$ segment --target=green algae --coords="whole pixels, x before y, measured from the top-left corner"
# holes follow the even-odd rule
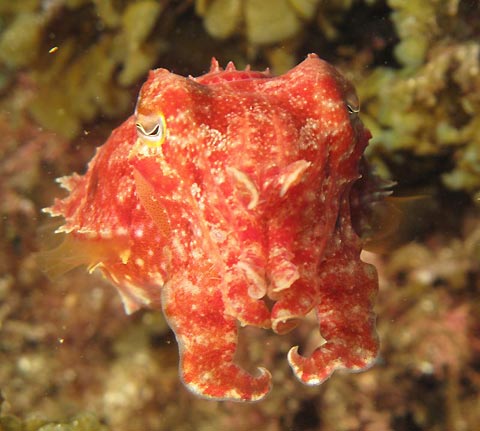
[[[37,2],[31,2],[27,12],[17,10],[7,19],[4,30],[0,35],[0,61],[12,69],[32,68],[29,77],[37,90],[30,104],[30,111],[35,120],[44,127],[58,132],[69,139],[78,135],[84,123],[92,121],[100,116],[114,117],[126,112],[132,97],[130,87],[152,67],[165,45],[162,39],[146,42],[163,9],[162,3],[150,0],[127,3],[119,7],[116,1],[66,1],[61,7],[39,8]]]
[[[52,422],[40,419],[34,419],[22,420],[14,416],[0,416],[0,431],[107,431],[108,429],[97,420],[93,415],[87,414],[82,414],[68,422]]]
[[[8,27],[2,34],[0,41],[0,60],[11,68],[16,68],[25,66],[32,63],[38,54],[38,50],[41,42],[43,22],[42,18],[34,13],[25,13],[16,15]]]
[[[388,3],[393,9],[391,16],[400,39],[394,50],[395,56],[402,67],[377,67],[357,85],[363,103],[365,124],[371,129],[373,136],[370,151],[373,156],[382,154],[383,159],[394,158],[400,154],[406,164],[414,157],[450,159],[449,168],[439,168],[439,175],[447,188],[467,192],[474,200],[480,196],[480,132],[478,112],[480,112],[480,42],[468,37],[468,26],[462,27],[458,24],[460,17],[459,2],[451,1],[446,9],[443,2],[412,2],[404,0],[393,0]],[[476,28],[471,28],[472,36]]]

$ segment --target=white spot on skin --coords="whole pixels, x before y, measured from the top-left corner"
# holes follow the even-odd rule
[[[257,205],[259,201],[259,192],[253,181],[249,177],[246,173],[239,170],[233,167],[227,167],[227,172],[239,183],[243,186],[250,195],[250,201],[247,207],[250,210],[254,209]]]
[[[116,235],[120,236],[124,236],[128,234],[128,230],[126,228],[122,227],[118,227],[115,232],[116,234]]]
[[[162,287],[165,283],[165,281],[162,275],[158,272],[148,272],[148,276],[151,284]]]
[[[278,181],[281,186],[280,197],[283,197],[291,187],[297,184],[301,181],[306,170],[311,166],[311,162],[308,162],[304,160],[298,160],[285,168],[285,172],[281,175]]]
[[[274,286],[272,290],[274,292],[279,292],[286,289],[290,288],[294,282],[300,278],[300,274],[296,265],[291,262],[287,260],[282,261],[284,262],[279,263],[271,275]]]
[[[197,183],[193,183],[191,186],[191,192],[192,196],[198,199],[199,199],[200,195],[200,190],[201,192],[199,185]]]
[[[215,227],[212,227],[210,230],[210,235],[213,241],[217,243],[222,243],[226,240],[227,236],[227,234],[222,230]]]
[[[264,276],[257,271],[247,262],[242,261],[238,263],[238,267],[243,270],[246,276],[252,284],[249,286],[248,291],[249,296],[255,299],[259,299],[265,296],[267,288]]]
[[[122,251],[119,256],[123,264],[127,264],[129,260],[131,254],[131,250],[129,249],[125,249],[127,250]]]
[[[107,228],[104,228],[99,231],[99,233],[100,237],[104,239],[110,239],[113,237],[113,233],[111,229]]]

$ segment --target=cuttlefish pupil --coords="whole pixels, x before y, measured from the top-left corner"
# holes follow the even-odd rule
[[[149,118],[139,118],[136,123],[136,126],[138,137],[157,143],[162,142],[165,136],[165,132],[166,126],[164,118],[161,115],[153,119]]]
[[[353,88],[349,90],[345,96],[345,103],[349,114],[356,114],[360,112],[360,103],[357,95],[354,89]]]

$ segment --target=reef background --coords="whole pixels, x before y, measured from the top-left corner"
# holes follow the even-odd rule
[[[175,430],[358,431],[470,431],[480,427],[480,3],[473,0],[177,0],[29,0],[0,2],[0,430],[151,431]],[[83,172],[95,149],[133,110],[137,93],[150,68],[163,67],[183,75],[205,73],[213,55],[224,65],[232,59],[239,69],[247,64],[281,74],[313,51],[337,66],[357,87],[362,103],[362,118],[374,135],[367,156],[384,179],[396,180],[395,195],[421,197],[408,201],[402,231],[378,254],[364,254],[379,270],[378,329],[383,344],[377,365],[367,372],[356,374],[337,373],[320,387],[306,388],[294,379],[285,360],[288,347],[305,339],[304,349],[318,341],[308,322],[288,337],[253,329],[243,330],[239,360],[248,352],[254,365],[261,364],[273,371],[274,389],[265,401],[252,404],[208,402],[187,392],[177,377],[177,344],[159,312],[143,311],[126,317],[116,291],[98,276],[89,276],[81,268],[51,282],[40,271],[34,252],[51,247],[54,223],[39,211],[62,193],[53,180],[74,171]]]

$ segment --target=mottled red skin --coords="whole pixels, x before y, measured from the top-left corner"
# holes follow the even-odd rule
[[[310,54],[304,62],[280,77],[271,77],[268,72],[236,71],[230,64],[224,72],[214,60],[210,73],[197,78],[184,78],[162,69],[152,71],[140,94],[135,114],[115,130],[90,163],[86,174],[60,180],[71,191],[67,199],[57,200],[49,212],[67,219],[61,230],[92,246],[101,244],[108,253],[92,261],[120,290],[128,313],[142,306],[161,307],[179,342],[181,376],[190,391],[213,399],[258,400],[270,390],[270,373],[263,369],[254,377],[233,362],[237,339],[237,323],[272,329],[279,334],[289,331],[313,308],[317,313],[321,335],[327,341],[309,357],[300,356],[294,346],[287,357],[296,376],[306,384],[320,384],[336,369],[360,370],[370,366],[378,353],[372,304],[378,287],[375,269],[360,260],[361,243],[350,221],[350,188],[359,175],[359,164],[370,135],[356,115],[354,89],[331,65]],[[134,127],[137,122],[148,131],[162,114],[167,127],[163,138],[153,143]],[[265,304],[274,301],[270,310]]]

